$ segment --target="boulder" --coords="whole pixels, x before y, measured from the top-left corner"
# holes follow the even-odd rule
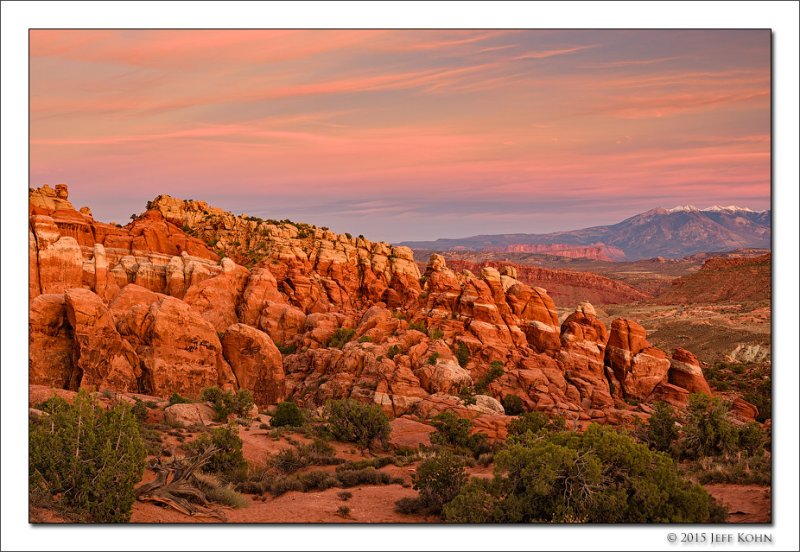
[[[285,376],[282,363],[282,356],[270,337],[265,333],[244,324],[237,323],[230,326],[225,332],[222,339],[222,347],[223,355],[229,364],[236,377],[239,388],[249,389],[253,395],[256,405],[266,405],[278,403],[285,398]]]
[[[208,403],[180,403],[169,406],[164,409],[164,418],[167,423],[181,423],[185,425],[199,424],[208,425],[214,421],[215,411]]]
[[[704,376],[698,360],[692,352],[678,347],[674,352],[670,361],[670,367],[668,373],[668,382],[686,389],[691,393],[702,393],[711,394],[710,388]]]
[[[110,389],[121,392],[138,392],[138,378],[142,375],[139,365],[139,360],[133,347],[120,335],[115,326],[113,317],[98,295],[86,289],[79,288],[66,290],[65,297],[66,315],[73,332],[74,342],[74,365],[77,372],[69,385],[72,390],[80,386],[97,390]]]
[[[458,363],[451,359],[438,359],[435,365],[425,364],[416,374],[419,379],[422,386],[427,392],[432,393],[458,394],[463,387],[471,386],[473,382],[468,372],[459,366]]]
[[[142,366],[142,386],[145,393],[168,398],[174,391],[185,396],[196,397],[204,387],[219,385],[224,389],[235,389],[235,377],[230,367],[223,357],[221,343],[213,326],[183,301],[167,296],[162,296],[150,305],[133,305],[119,324],[121,331],[136,347]]]
[[[737,396],[732,403],[731,410],[734,416],[742,421],[749,422],[753,422],[758,414],[758,408],[752,404]]]
[[[653,391],[648,399],[649,402],[661,401],[677,408],[685,408],[688,404],[689,391],[682,387],[665,382],[661,382]]]

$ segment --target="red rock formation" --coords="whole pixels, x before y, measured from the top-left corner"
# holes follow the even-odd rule
[[[604,359],[608,332],[603,322],[598,319],[591,304],[584,303],[564,321],[561,327],[561,348],[556,359],[564,366],[567,380],[579,390],[581,397],[581,404],[584,409],[613,407],[614,403],[604,369]]]
[[[590,246],[580,246],[568,244],[510,244],[503,246],[497,246],[487,247],[482,250],[486,251],[531,253],[546,254],[571,258],[583,258],[607,261],[620,260],[626,258],[624,252],[614,247],[603,244],[597,244]]]
[[[29,315],[29,381],[31,385],[40,385],[62,389],[67,388],[73,376],[73,340],[72,329],[67,319],[64,294],[47,294],[38,296],[31,301]]]
[[[669,383],[676,385],[685,389],[692,393],[702,393],[711,394],[710,388],[704,377],[699,361],[693,353],[681,348],[677,348],[673,353],[668,374]]]
[[[688,304],[731,303],[755,301],[771,301],[771,253],[755,257],[710,258],[706,260],[700,270],[691,274],[675,279],[670,286],[651,301],[660,304]]]
[[[610,335],[589,304],[583,302],[561,327],[551,295],[520,281],[532,267],[481,265],[455,272],[437,254],[431,257],[422,279],[409,249],[342,235],[307,225],[234,216],[200,202],[187,202],[159,195],[146,213],[124,228],[99,223],[70,207],[65,188],[51,194],[32,191],[30,243],[31,345],[31,380],[58,387],[103,386],[167,397],[174,391],[194,398],[206,386],[251,389],[258,403],[265,406],[286,398],[313,408],[332,398],[351,398],[380,405],[387,414],[429,416],[446,410],[479,420],[492,435],[503,435],[505,418],[499,399],[510,394],[518,396],[526,409],[566,416],[570,423],[627,423],[633,415],[621,396],[651,401],[660,396],[676,405],[688,391],[674,384],[698,388],[700,381],[685,381],[688,353],[673,357],[674,370],[662,352],[648,345],[643,328],[630,321],[615,321]],[[337,348],[328,345],[340,329],[354,329],[353,339]],[[469,405],[457,395],[480,381],[482,390]],[[504,374],[490,382],[483,381],[500,361]],[[226,256],[221,262],[202,242],[207,241]],[[455,351],[466,346],[470,357],[456,360]],[[292,347],[293,354],[282,356],[275,344]]]
[[[467,270],[478,273],[484,265],[497,268],[508,267],[513,269],[518,280],[532,287],[546,288],[548,295],[559,305],[570,305],[582,301],[588,301],[595,304],[629,303],[649,299],[650,295],[628,284],[589,272],[580,272],[565,270],[553,270],[527,265],[522,265],[498,261],[486,261],[479,263],[461,260],[451,259],[446,262],[455,271]]]
[[[256,404],[265,406],[271,404],[275,404],[285,399],[285,377],[282,364],[281,354],[268,335],[254,328],[243,324],[237,323],[231,325],[225,332],[222,339],[222,349],[224,357],[230,365],[235,375],[239,388],[249,389],[252,393]]]
[[[238,324],[237,307],[249,277],[249,272],[243,267],[237,265],[227,258],[222,261],[223,273],[203,281],[190,287],[185,293],[184,300],[212,324],[217,332],[222,332],[232,324]]]
[[[650,346],[646,339],[646,331],[641,325],[632,321],[619,318],[613,321],[609,338],[606,348],[605,361],[612,369],[626,397],[643,400],[647,398],[657,385],[665,380],[670,364],[664,352],[659,349]]]
[[[142,374],[139,365],[139,360],[131,344],[118,333],[109,310],[98,296],[89,290],[78,288],[68,290],[64,293],[65,298],[66,314],[74,336],[75,345],[73,350],[75,371],[69,385],[70,389],[75,389],[79,386],[98,390],[109,389],[124,392],[139,392],[138,379]]]
[[[222,347],[214,327],[183,301],[170,297],[162,297],[148,306],[134,305],[118,322],[118,327],[134,346],[141,362],[142,372],[142,391],[167,398],[173,391],[195,398],[204,387],[218,385],[226,389],[236,388],[234,374],[222,355]]]

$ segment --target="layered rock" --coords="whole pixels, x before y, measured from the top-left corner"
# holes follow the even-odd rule
[[[610,366],[621,385],[625,397],[642,400],[647,399],[658,384],[664,381],[670,367],[670,363],[664,352],[657,348],[650,346],[646,339],[646,331],[642,326],[633,321],[618,318],[613,321],[610,334],[605,353],[605,362]]]
[[[561,327],[561,347],[556,358],[563,365],[568,381],[580,391],[582,407],[586,409],[612,407],[614,403],[606,374],[604,362],[608,332],[603,322],[596,317],[592,304],[582,303],[564,322]]]
[[[685,389],[691,393],[700,393],[711,394],[710,388],[704,376],[698,360],[694,354],[682,348],[678,348],[674,352],[670,361],[670,367],[668,373],[668,382]]]

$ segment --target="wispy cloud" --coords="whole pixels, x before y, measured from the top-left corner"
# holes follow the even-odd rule
[[[763,207],[769,197],[770,103],[769,34],[746,31],[617,32],[605,31],[432,30],[428,31],[353,30],[217,31],[31,30],[30,127],[31,185],[66,181],[77,204],[89,204],[98,218],[124,220],[129,214],[131,197],[142,203],[159,193],[208,199],[230,209],[312,222],[390,240],[506,231],[540,231],[615,222],[610,211],[629,214],[658,205],[731,203],[753,197],[752,207]]]
[[[513,58],[515,60],[538,59],[542,59],[560,55],[568,54],[592,48],[598,47],[600,45],[588,45],[584,46],[579,46],[570,48],[535,51],[528,52]]]

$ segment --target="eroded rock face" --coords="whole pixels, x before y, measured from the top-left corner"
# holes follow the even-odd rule
[[[62,237],[52,218],[44,215],[37,215],[32,218],[32,229],[35,240],[36,254],[35,261],[37,265],[35,271],[38,275],[40,292],[45,294],[62,293],[67,289],[82,287],[83,259],[80,247],[77,241],[71,237]]]
[[[668,375],[669,383],[682,387],[692,393],[702,393],[711,394],[710,387],[705,379],[699,362],[695,355],[689,351],[678,347],[673,354],[670,364]]]
[[[31,385],[40,385],[62,389],[67,388],[73,376],[73,358],[74,340],[72,330],[67,318],[64,294],[48,294],[35,297],[30,303],[29,334],[29,381]]]
[[[581,403],[584,408],[607,408],[614,405],[604,367],[604,360],[608,333],[604,324],[595,315],[591,305],[583,304],[563,322],[561,329],[561,346],[556,359],[563,365],[570,382],[578,388],[582,399]]]
[[[235,378],[228,363],[223,358],[222,347],[214,327],[187,304],[175,298],[163,296],[149,305],[133,305],[117,323],[124,335],[134,344],[141,363],[143,392],[165,397],[176,391],[185,396],[196,397],[204,387],[218,385],[225,389],[235,389]]]
[[[225,258],[222,265],[224,271],[219,275],[192,286],[185,293],[184,301],[191,306],[213,325],[217,332],[223,332],[232,324],[238,323],[237,305],[249,278],[249,272],[243,267],[234,264],[232,260]]]
[[[646,331],[641,325],[632,321],[619,318],[613,321],[605,355],[605,361],[611,367],[620,383],[625,396],[631,398],[642,400],[646,399],[659,383],[665,380],[670,364],[664,352],[657,348],[650,346],[646,339]]]
[[[73,390],[79,386],[99,390],[108,389],[125,392],[139,392],[138,378],[142,375],[137,355],[130,343],[119,334],[109,311],[98,296],[89,290],[79,288],[66,290],[65,299],[66,314],[74,336],[74,366],[76,371],[68,386]]]
[[[283,369],[281,353],[268,335],[250,326],[238,323],[230,326],[225,332],[222,339],[223,355],[230,365],[238,383],[238,387],[248,389],[252,392],[256,405],[276,404],[285,398],[285,377]]]

